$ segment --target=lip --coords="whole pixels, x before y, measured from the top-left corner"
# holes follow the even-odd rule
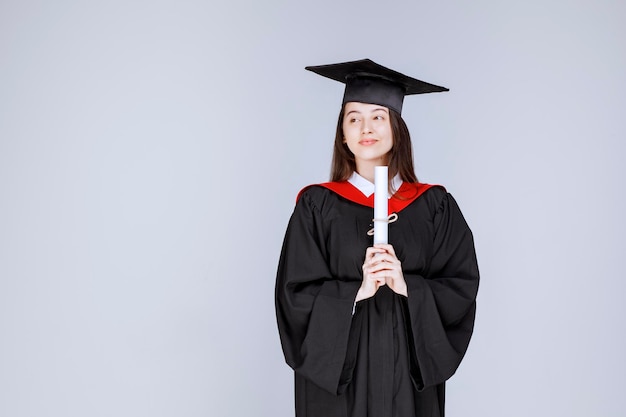
[[[371,138],[367,138],[359,141],[358,143],[363,146],[369,146],[374,144],[378,141],[375,139]]]

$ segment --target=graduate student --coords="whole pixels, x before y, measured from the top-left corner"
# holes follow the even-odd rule
[[[419,183],[414,170],[410,134],[401,116],[404,97],[408,95],[447,91],[441,87],[421,81],[366,60],[311,67],[305,69],[346,84],[336,132],[330,182],[306,187],[300,192],[285,235],[276,280],[275,297],[278,328],[286,362],[295,372],[295,395],[296,417],[439,417],[444,415],[445,382],[455,373],[466,351],[473,331],[479,275],[472,234],[455,200],[443,187]],[[395,213],[388,227],[389,244],[374,244],[369,232],[373,223],[374,166],[389,166],[389,213]]]

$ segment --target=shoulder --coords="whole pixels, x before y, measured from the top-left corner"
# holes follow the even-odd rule
[[[427,191],[425,191],[425,197],[429,198],[433,203],[440,204],[450,195],[447,189],[443,185],[435,184],[428,184],[429,187]]]
[[[442,185],[438,184],[414,183],[408,183],[409,187],[405,189],[405,196],[412,200],[408,206],[417,208],[419,207],[426,208],[431,215],[435,215],[450,211],[455,212],[461,212],[455,199],[448,189]],[[411,195],[416,196],[411,199]]]
[[[303,209],[307,211],[318,212],[327,211],[336,205],[337,197],[334,192],[329,189],[323,184],[311,184],[301,189],[297,195],[296,200],[296,209]]]
[[[449,203],[451,201],[455,201],[451,193],[445,186],[438,184],[429,184],[429,190],[423,194],[430,199],[429,200],[439,208],[444,205]]]
[[[303,198],[307,200],[316,199],[322,197],[330,191],[321,184],[311,184],[302,188],[298,193],[296,197],[296,203],[300,202]]]
[[[342,197],[354,202],[365,204],[368,197],[365,197],[360,190],[348,181],[334,181],[332,182],[327,182],[318,184],[310,185],[301,190],[298,195],[298,199],[303,195],[308,193],[310,189],[321,188],[324,194],[322,195],[328,195],[328,192]]]
[[[435,204],[440,202],[448,195],[448,191],[443,185],[426,183],[404,183],[400,189],[398,194],[401,199],[406,198],[412,201],[418,200],[428,202],[429,204]]]
[[[409,186],[417,190],[421,194],[428,195],[432,197],[441,197],[447,193],[445,186],[440,184],[420,183],[408,183]]]
[[[441,185],[437,185],[431,187],[424,195],[430,210],[436,218],[458,218],[463,219],[463,215],[459,206],[456,200],[450,191]]]

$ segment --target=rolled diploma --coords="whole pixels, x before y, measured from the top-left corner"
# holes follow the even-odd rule
[[[376,166],[375,171],[374,218],[374,243],[388,243],[388,166]]]

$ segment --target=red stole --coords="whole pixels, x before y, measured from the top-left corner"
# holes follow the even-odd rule
[[[388,213],[398,213],[405,208],[423,194],[427,190],[432,187],[437,185],[418,183],[411,183],[403,182],[401,186],[389,200]],[[374,207],[374,193],[367,197],[357,188],[348,181],[343,181],[339,182],[330,182],[318,184],[355,203],[372,208]],[[299,199],[303,191],[310,187],[310,185],[301,190],[296,199]]]

